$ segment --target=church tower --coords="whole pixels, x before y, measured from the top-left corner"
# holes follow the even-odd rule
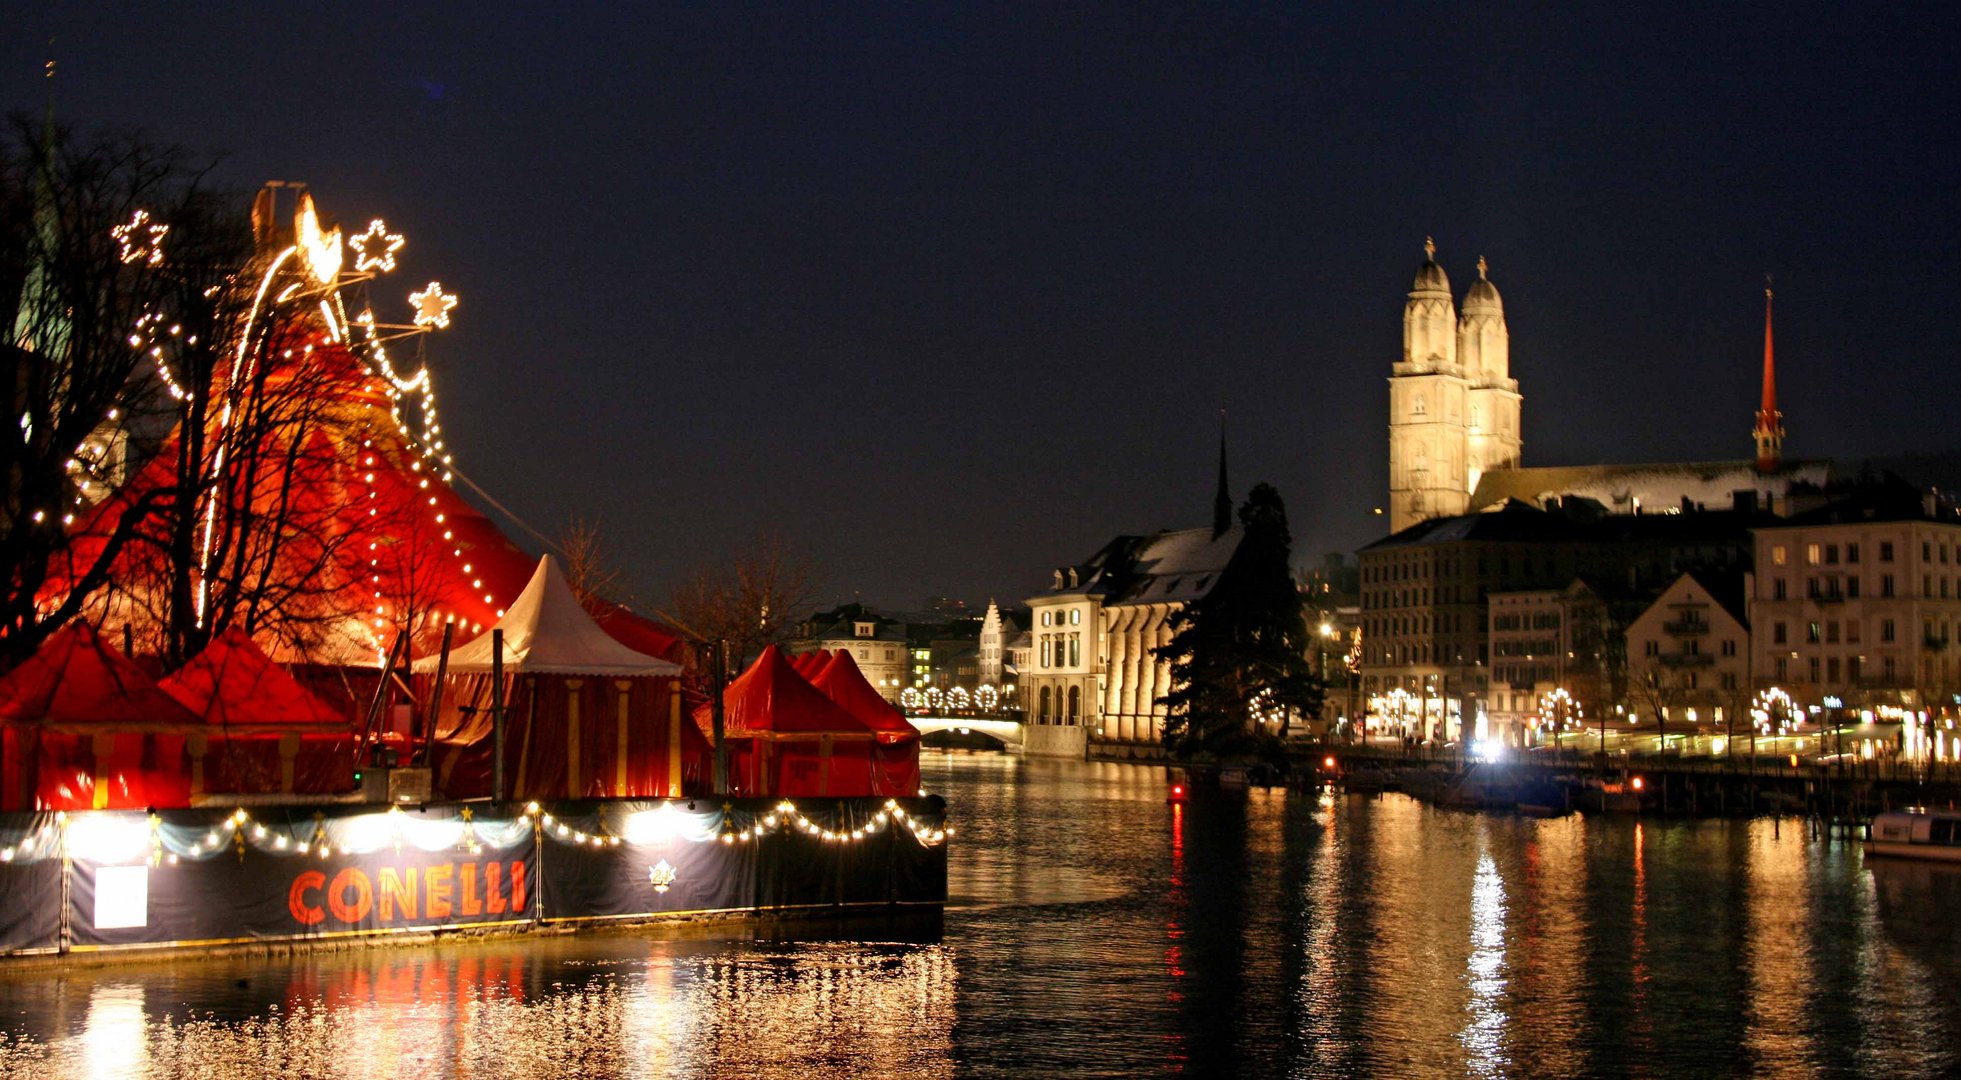
[[[1481,476],[1489,470],[1518,466],[1522,445],[1519,422],[1521,400],[1516,381],[1509,376],[1509,338],[1500,295],[1487,276],[1488,265],[1481,256],[1477,262],[1478,276],[1465,295],[1458,331],[1458,355],[1470,385],[1467,395],[1466,425],[1468,453],[1466,493],[1474,492]]]
[[[1389,381],[1390,405],[1389,517],[1392,533],[1431,517],[1460,514],[1468,508],[1468,444],[1465,420],[1470,383],[1459,363],[1459,327],[1448,277],[1435,259],[1435,242],[1425,239],[1426,260],[1416,274],[1404,311],[1403,354]]]
[[[1522,398],[1509,372],[1509,336],[1500,295],[1489,279],[1485,259],[1478,259],[1478,276],[1465,295],[1460,319],[1447,276],[1435,259],[1435,243],[1425,240],[1426,261],[1417,272],[1404,312],[1404,349],[1390,379],[1390,528],[1393,533],[1430,518],[1464,514],[1480,477],[1488,471],[1519,466],[1522,443],[1520,421]]]
[[[1754,438],[1756,452],[1755,466],[1759,473],[1775,473],[1782,465],[1782,447],[1785,430],[1782,423],[1782,415],[1776,405],[1772,337],[1772,293],[1767,281],[1765,292],[1766,299],[1761,403],[1755,417]]]

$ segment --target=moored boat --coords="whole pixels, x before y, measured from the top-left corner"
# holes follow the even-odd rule
[[[1871,825],[1863,847],[1867,855],[1873,855],[1961,862],[1961,813],[1953,812],[1896,811],[1877,814]]]

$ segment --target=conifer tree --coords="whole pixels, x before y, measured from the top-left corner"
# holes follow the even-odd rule
[[[1323,690],[1307,659],[1309,640],[1302,606],[1290,568],[1290,537],[1283,500],[1271,485],[1257,484],[1238,511],[1243,537],[1212,591],[1172,615],[1173,638],[1154,655],[1170,662],[1173,690],[1158,700],[1168,707],[1164,739],[1166,746],[1183,758],[1197,753],[1230,754],[1270,749],[1293,720],[1319,711]]]

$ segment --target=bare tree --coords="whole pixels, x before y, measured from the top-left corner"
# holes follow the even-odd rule
[[[672,589],[668,604],[656,611],[660,618],[700,643],[727,641],[731,657],[741,659],[788,638],[798,617],[813,601],[813,572],[809,560],[778,538],[766,537],[734,550],[712,564],[697,568]]]
[[[556,546],[564,560],[567,581],[584,608],[601,622],[618,606],[630,609],[636,606],[636,598],[625,577],[605,554],[601,521],[575,514],[560,532]]]
[[[205,189],[202,169],[190,166],[180,152],[123,136],[80,142],[62,129],[17,118],[0,137],[0,353],[0,394],[8,413],[0,431],[0,668],[31,653],[49,633],[81,612],[86,601],[107,579],[119,556],[154,516],[184,506],[194,495],[168,483],[121,502],[90,545],[71,545],[66,526],[103,492],[103,447],[124,447],[132,422],[158,401],[169,382],[138,347],[148,326],[180,341],[196,338],[209,347],[218,335],[198,333],[198,312],[212,306],[204,290],[237,268],[251,248],[238,201]]]

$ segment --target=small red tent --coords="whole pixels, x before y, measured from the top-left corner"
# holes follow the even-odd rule
[[[0,680],[0,726],[4,726],[4,769],[0,771],[0,805],[10,810],[57,810],[188,806],[189,784],[183,757],[185,737],[203,725],[127,658],[103,643],[92,627],[77,621],[51,635],[34,655]]]
[[[811,681],[813,686],[876,733],[874,794],[909,797],[920,794],[919,752],[921,733],[905,719],[899,709],[883,698],[864,676],[847,650],[840,649]]]
[[[160,687],[203,720],[207,730],[189,737],[190,793],[285,793],[328,794],[352,791],[355,736],[351,717],[328,706],[267,657],[241,628],[224,630],[181,669],[162,680]]]
[[[730,747],[730,781],[733,793],[750,796],[801,795],[860,797],[874,794],[874,732],[801,677],[776,645],[768,646],[754,664],[724,690],[725,737]],[[696,720],[705,730],[712,721],[706,704],[695,711]]]
[[[820,649],[812,652],[791,654],[788,659],[792,667],[807,680],[814,678],[826,665],[833,654],[829,651]]]

